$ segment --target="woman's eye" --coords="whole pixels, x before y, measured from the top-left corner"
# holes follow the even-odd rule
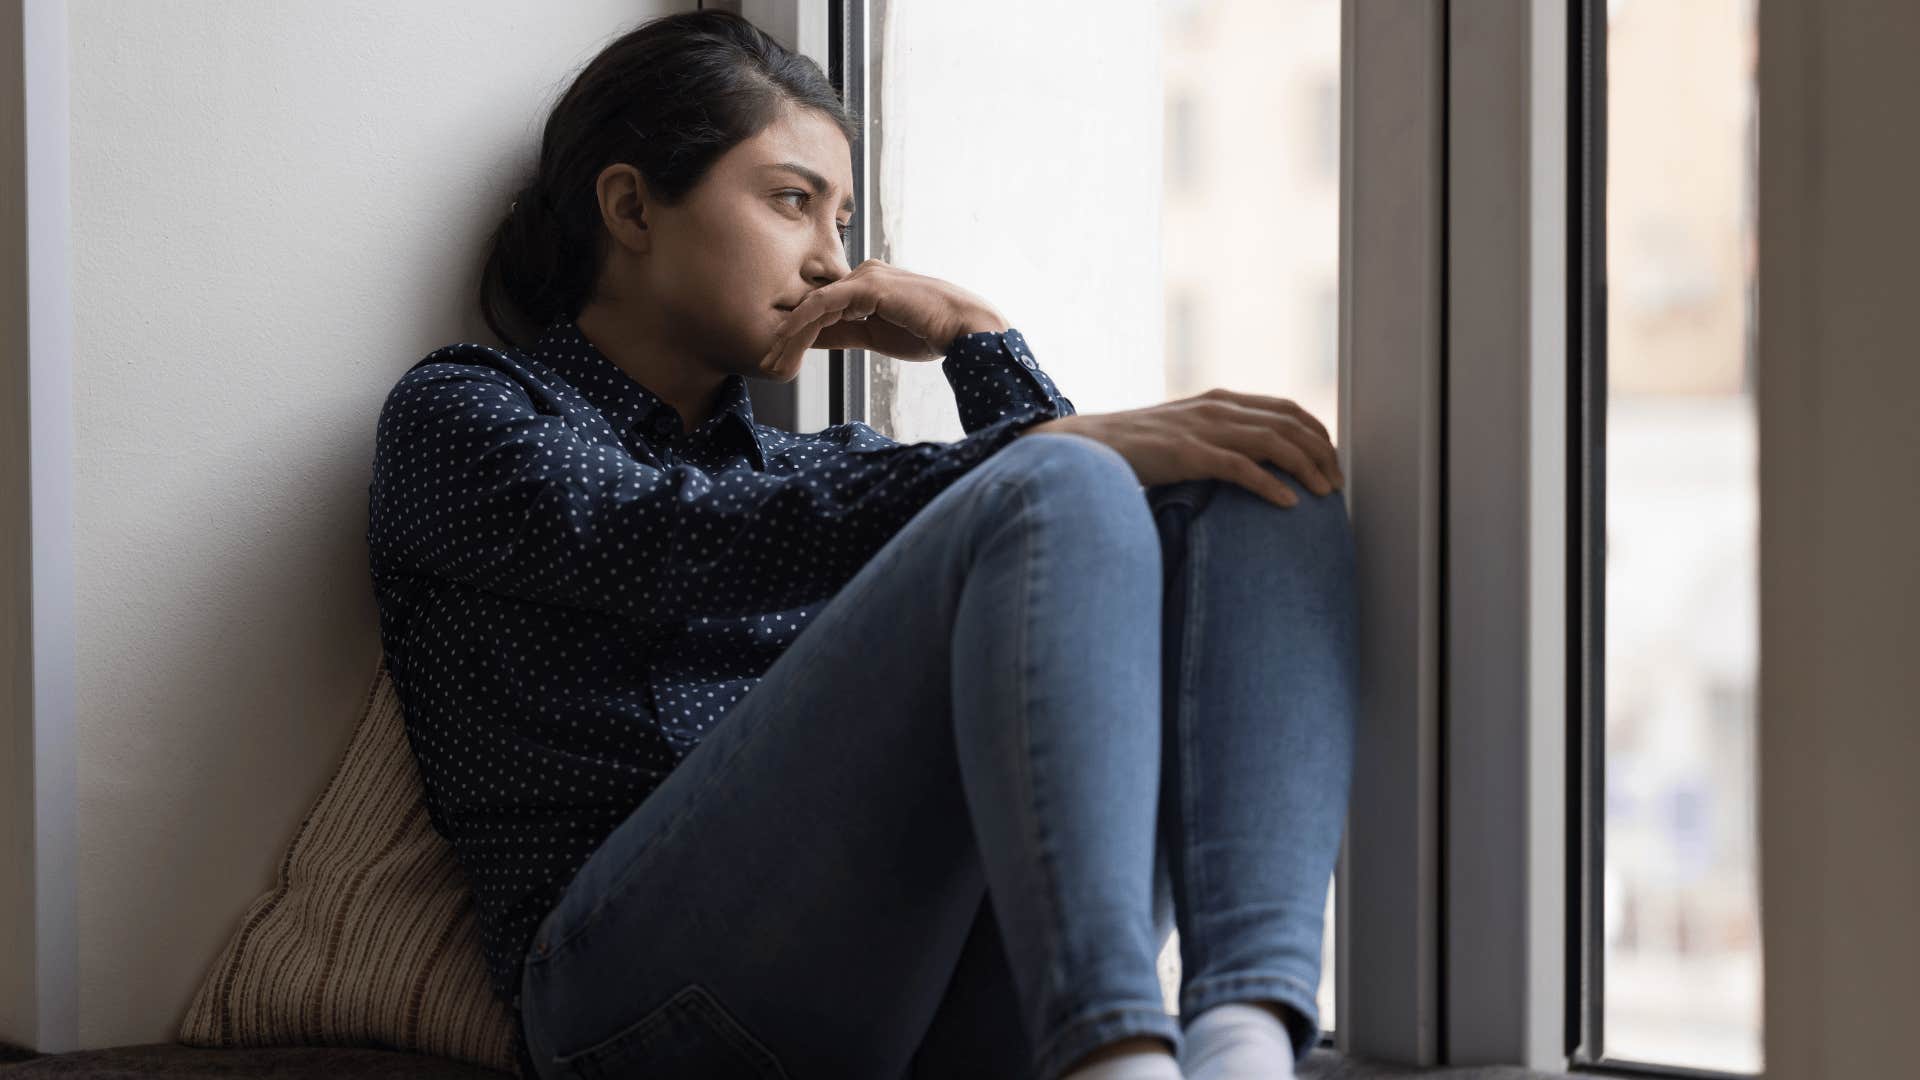
[[[813,197],[809,192],[797,189],[790,189],[779,193],[777,197],[796,196],[802,201],[799,205],[804,206],[806,202]],[[845,242],[853,227],[849,224],[837,226],[840,238]]]

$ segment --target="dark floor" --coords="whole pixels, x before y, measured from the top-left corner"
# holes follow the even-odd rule
[[[500,1080],[508,1074],[448,1060],[383,1050],[316,1047],[269,1047],[210,1049],[163,1043],[41,1056],[0,1042],[0,1064],[0,1076],[8,1080],[55,1076],[93,1080],[137,1080],[141,1077],[163,1076],[175,1080],[225,1080],[232,1077],[269,1076],[287,1080],[346,1077],[403,1080]],[[1547,1075],[1513,1067],[1467,1067],[1436,1069],[1413,1069],[1348,1059],[1324,1045],[1303,1062],[1297,1073],[1300,1080],[1545,1080]]]
[[[1299,1080],[1399,1080],[1403,1078],[1423,1080],[1548,1080],[1550,1074],[1536,1072],[1513,1066],[1473,1066],[1419,1069],[1372,1062],[1362,1059],[1348,1059],[1335,1050],[1324,1046],[1315,1050],[1297,1070]],[[1552,1080],[1566,1080],[1563,1076]]]

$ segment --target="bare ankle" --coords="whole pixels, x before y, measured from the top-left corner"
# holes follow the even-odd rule
[[[1171,1057],[1173,1053],[1172,1043],[1162,1037],[1142,1035],[1123,1038],[1099,1048],[1069,1066],[1066,1071],[1070,1072],[1093,1064],[1129,1053],[1148,1052],[1159,1050]]]

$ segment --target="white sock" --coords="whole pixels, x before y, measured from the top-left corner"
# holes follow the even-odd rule
[[[1294,1080],[1294,1057],[1290,1034],[1279,1018],[1262,1006],[1230,1001],[1205,1010],[1184,1026],[1184,1047],[1178,1062],[1186,1080]]]
[[[1064,1075],[1061,1080],[1183,1080],[1180,1068],[1165,1046],[1157,1046],[1153,1049],[1129,1051],[1075,1070]]]

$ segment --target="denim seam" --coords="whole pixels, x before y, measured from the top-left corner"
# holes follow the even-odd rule
[[[1017,625],[1017,648],[1020,662],[1016,667],[1016,699],[1020,705],[1015,711],[1021,726],[1021,741],[1025,751],[1021,758],[1021,779],[1026,795],[1027,819],[1042,882],[1042,901],[1046,908],[1048,932],[1056,942],[1061,941],[1061,912],[1057,904],[1057,880],[1047,853],[1050,849],[1044,830],[1045,820],[1039,809],[1039,794],[1032,769],[1034,752],[1031,726],[1029,722],[1029,648],[1033,610],[1034,528],[1021,529],[1021,586],[1020,607],[1025,614]],[[1012,491],[1021,503],[1020,520],[1026,520],[1031,508],[1029,495],[1019,476],[994,482],[995,486],[1003,486]],[[1056,954],[1049,955],[1044,985],[1039,988],[1044,998],[1050,989],[1061,987]]]
[[[1041,1063],[1043,1071],[1066,1064],[1052,1061],[1068,1037],[1105,1019],[1137,1016],[1157,1023],[1148,1025],[1154,1034],[1168,1037],[1178,1051],[1182,1041],[1178,1022],[1166,1012],[1163,1005],[1157,1003],[1151,1007],[1144,1005],[1103,1006],[1070,1018],[1057,1026],[1036,1050],[1035,1061]],[[1027,709],[1019,709],[1027,751],[1023,765],[1023,778],[1026,782],[1036,839],[1040,841],[1045,818],[1037,812],[1037,790],[1033,782],[1031,770],[1033,751],[1030,725],[1025,724]],[[1042,891],[1049,907],[1050,927],[1057,931],[1062,921],[1053,880],[1046,872],[1050,864],[1045,854],[1047,847],[1042,841],[1036,848],[1046,886]],[[1023,584],[1029,585],[1029,592],[1022,597],[1028,618],[1022,621],[1022,658],[1026,656],[1027,625],[1034,609],[1031,599],[1030,580],[1023,576]],[[1031,505],[1021,475],[998,482],[1013,489],[1021,499],[1023,512]],[[1020,699],[1025,706],[1024,681],[1027,671],[1024,662],[1018,670],[1023,681]],[[1059,985],[1056,971],[1049,966],[1049,979]],[[1025,537],[1030,545],[1032,530],[1026,530]],[[1022,564],[1029,568],[1034,565],[1030,558]]]
[[[1183,856],[1181,860],[1187,895],[1181,902],[1201,907],[1210,894],[1204,860],[1193,857],[1198,848],[1197,795],[1199,788],[1195,750],[1189,737],[1197,725],[1195,700],[1191,692],[1204,642],[1204,589],[1194,587],[1195,580],[1204,581],[1207,553],[1205,528],[1200,528],[1197,511],[1188,517],[1184,533],[1183,592],[1184,606],[1176,698],[1176,736],[1180,743],[1181,806]],[[1198,926],[1197,911],[1188,911],[1189,924]],[[1183,966],[1183,982],[1189,981],[1188,969]],[[1183,955],[1191,951],[1183,945]]]
[[[716,1027],[729,1044],[753,1062],[756,1073],[763,1077],[787,1078],[789,1074],[779,1059],[768,1046],[747,1029],[744,1023],[732,1013],[710,988],[699,982],[693,982],[702,998],[701,1008],[709,1012],[700,1019],[711,1026]]]

